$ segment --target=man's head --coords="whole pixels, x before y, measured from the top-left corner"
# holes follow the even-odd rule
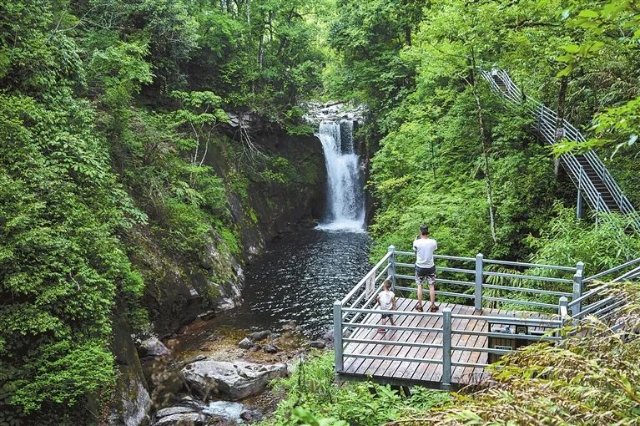
[[[384,290],[390,290],[392,284],[390,280],[388,279],[387,279],[383,282],[383,286]]]
[[[427,225],[424,224],[420,226],[420,234],[425,236],[429,235],[429,230],[427,226]]]

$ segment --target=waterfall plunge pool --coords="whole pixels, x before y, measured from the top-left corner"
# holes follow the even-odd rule
[[[303,334],[310,338],[318,337],[332,325],[332,305],[335,300],[340,299],[359,281],[370,268],[368,259],[369,237],[364,231],[356,232],[335,232],[316,229],[303,231],[286,236],[270,244],[265,254],[249,266],[246,272],[246,282],[242,293],[243,301],[242,305],[230,311],[221,313],[212,321],[217,324],[243,329],[265,329],[278,330],[285,324],[291,321],[295,322]]]

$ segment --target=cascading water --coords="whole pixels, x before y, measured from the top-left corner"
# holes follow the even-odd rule
[[[324,153],[328,182],[327,195],[328,199],[326,220],[317,229],[341,231],[364,232],[365,213],[363,187],[359,157],[355,151],[353,141],[353,121],[345,120],[340,122],[332,121],[324,121],[320,124],[318,133],[316,134],[321,141]]]

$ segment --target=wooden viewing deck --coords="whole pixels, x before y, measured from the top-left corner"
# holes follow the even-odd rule
[[[391,245],[388,252],[343,299],[334,303],[335,370],[343,378],[370,378],[380,382],[401,385],[417,384],[446,389],[477,383],[489,376],[486,367],[498,357],[529,343],[541,340],[557,342],[562,338],[557,331],[568,321],[579,321],[589,316],[608,319],[626,303],[625,299],[607,294],[608,284],[599,285],[586,291],[584,285],[633,267],[611,282],[640,278],[640,257],[588,278],[583,278],[584,265],[580,262],[573,266],[546,265],[486,259],[480,253],[474,258],[436,255],[438,311],[434,313],[414,311],[416,301],[412,298],[415,288],[401,283],[413,280],[413,263],[398,262],[398,257],[414,257],[413,252],[397,251]],[[386,312],[375,308],[376,297],[382,288],[382,281],[388,278],[398,299],[396,310]],[[394,325],[381,325],[381,314],[393,314]],[[386,328],[385,333],[379,333],[378,328]]]
[[[359,326],[353,327],[344,341],[342,376],[369,378],[380,382],[400,385],[417,383],[431,387],[441,387],[443,372],[443,324],[444,312],[451,311],[451,374],[449,384],[454,387],[477,383],[489,376],[484,367],[489,364],[489,351],[500,355],[509,351],[498,349],[491,350],[488,345],[490,336],[497,338],[539,339],[542,334],[560,325],[559,320],[542,323],[535,320],[550,319],[547,315],[531,312],[484,309],[482,313],[476,312],[473,306],[445,303],[441,303],[439,312],[432,314],[421,314],[412,309],[417,301],[401,297],[397,302],[397,309],[394,313],[394,326],[382,326],[388,331],[379,333],[381,315],[377,313],[368,313]],[[513,324],[512,318],[534,320],[528,327],[524,321],[518,321],[526,328],[527,334],[514,335],[501,332],[488,333],[492,324],[503,329],[505,324]]]

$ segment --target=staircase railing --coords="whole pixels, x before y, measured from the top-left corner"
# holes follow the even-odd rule
[[[617,266],[584,279],[583,283],[587,285],[594,282],[608,281],[607,283],[600,285],[585,292],[578,298],[575,298],[567,304],[569,311],[575,306],[580,306],[577,312],[572,315],[573,320],[581,320],[589,316],[595,316],[604,321],[612,317],[623,308],[627,303],[627,299],[623,296],[615,295],[611,295],[609,290],[611,283],[640,280],[640,257]],[[616,327],[622,326],[617,323]],[[569,315],[565,312],[565,316]]]
[[[523,94],[519,88],[511,79],[506,71],[498,69],[490,71],[480,71],[481,75],[489,82],[493,90],[500,94],[511,103],[524,106],[529,114],[535,121],[534,125],[546,142],[552,145],[564,139],[576,142],[584,142],[585,138],[576,128],[564,119],[560,122],[557,113],[538,101]],[[582,165],[574,154],[568,153],[560,156],[563,164],[570,178],[579,191],[584,194],[588,204],[594,211],[610,213],[612,208],[590,178]],[[640,232],[640,216],[629,201],[595,152],[589,151],[582,155],[598,176],[613,198],[619,211],[632,217],[635,229]]]

